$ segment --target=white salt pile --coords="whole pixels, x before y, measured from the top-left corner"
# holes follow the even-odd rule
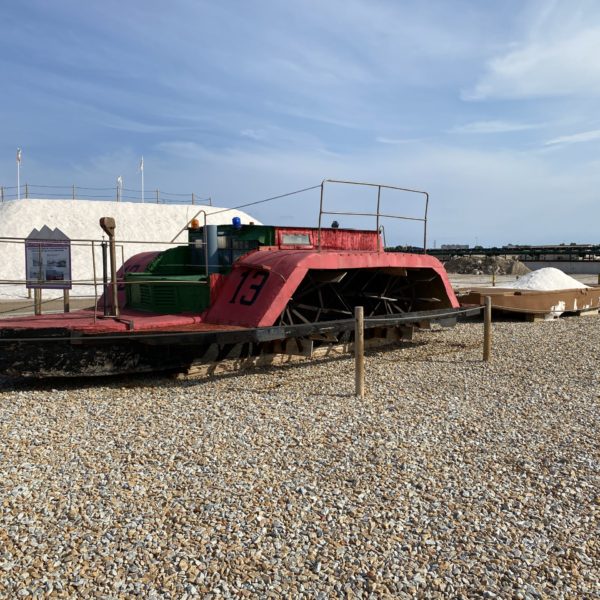
[[[503,285],[503,287],[515,289],[546,291],[550,291],[589,287],[566,274],[558,268],[548,267],[533,271],[522,277],[513,283]]]
[[[128,202],[45,199],[23,199],[0,202],[0,298],[27,298],[27,291],[24,284],[16,285],[5,282],[25,281],[25,251],[22,239],[27,237],[34,228],[41,229],[45,224],[51,229],[58,228],[72,240],[97,240],[94,256],[96,263],[96,277],[102,281],[102,266],[101,250],[98,244],[104,234],[99,225],[99,218],[107,216],[115,218],[119,262],[141,252],[161,250],[172,246],[165,244],[175,238],[177,243],[187,243],[187,233],[181,229],[201,210],[206,211],[208,224],[229,224],[234,216],[240,216],[242,223],[259,222],[244,212],[237,210],[227,210],[211,216],[211,214],[224,209],[214,206],[145,204]],[[82,283],[93,279],[94,273],[91,244],[87,242],[72,242],[71,247],[73,281]],[[75,284],[70,292],[73,296],[94,294],[93,286]],[[44,299],[62,295],[62,291],[43,290]],[[19,240],[9,240],[4,238],[22,238]],[[203,223],[203,215],[198,219]]]

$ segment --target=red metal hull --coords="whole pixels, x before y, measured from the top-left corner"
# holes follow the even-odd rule
[[[221,278],[219,286],[214,287],[215,297],[210,308],[201,315],[160,315],[122,309],[122,320],[95,318],[93,311],[80,311],[68,314],[33,316],[0,320],[0,326],[12,329],[42,329],[59,328],[89,334],[132,330],[137,331],[187,329],[202,324],[201,329],[206,330],[213,324],[215,329],[225,326],[253,328],[273,325],[309,270],[386,269],[427,269],[438,276],[447,297],[446,307],[458,308],[459,304],[443,267],[439,260],[428,255],[361,251],[332,251],[264,249],[250,254],[237,262],[229,275]]]
[[[438,259],[427,255],[361,251],[328,251],[264,249],[248,255],[237,262],[204,318],[207,323],[238,325],[246,327],[257,327],[273,325],[309,270],[386,269],[426,269],[435,273],[441,281],[450,307],[457,309],[459,305],[444,268]]]

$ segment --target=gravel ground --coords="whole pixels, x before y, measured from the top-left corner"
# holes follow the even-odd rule
[[[347,358],[203,380],[133,379],[0,387],[0,597],[128,598],[255,597],[600,598],[600,479],[599,374],[600,318],[579,317],[538,323],[496,322],[492,363],[481,363],[482,324],[472,323],[418,333],[414,345],[367,355],[367,398],[353,397],[353,361]]]

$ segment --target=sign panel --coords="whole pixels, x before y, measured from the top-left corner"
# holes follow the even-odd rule
[[[45,227],[41,232],[34,230],[26,240],[25,248],[27,288],[50,289],[72,289],[71,262],[71,255],[70,240],[58,230],[50,231],[50,236],[55,239],[40,239],[39,235],[44,233],[49,229]]]

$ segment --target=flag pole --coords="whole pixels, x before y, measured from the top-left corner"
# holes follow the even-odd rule
[[[22,152],[20,147],[19,149],[18,147],[16,156],[17,168],[17,199],[20,200],[20,167]]]
[[[140,165],[141,179],[141,183],[142,187],[141,192],[142,203],[144,203],[144,159],[142,155]]]

